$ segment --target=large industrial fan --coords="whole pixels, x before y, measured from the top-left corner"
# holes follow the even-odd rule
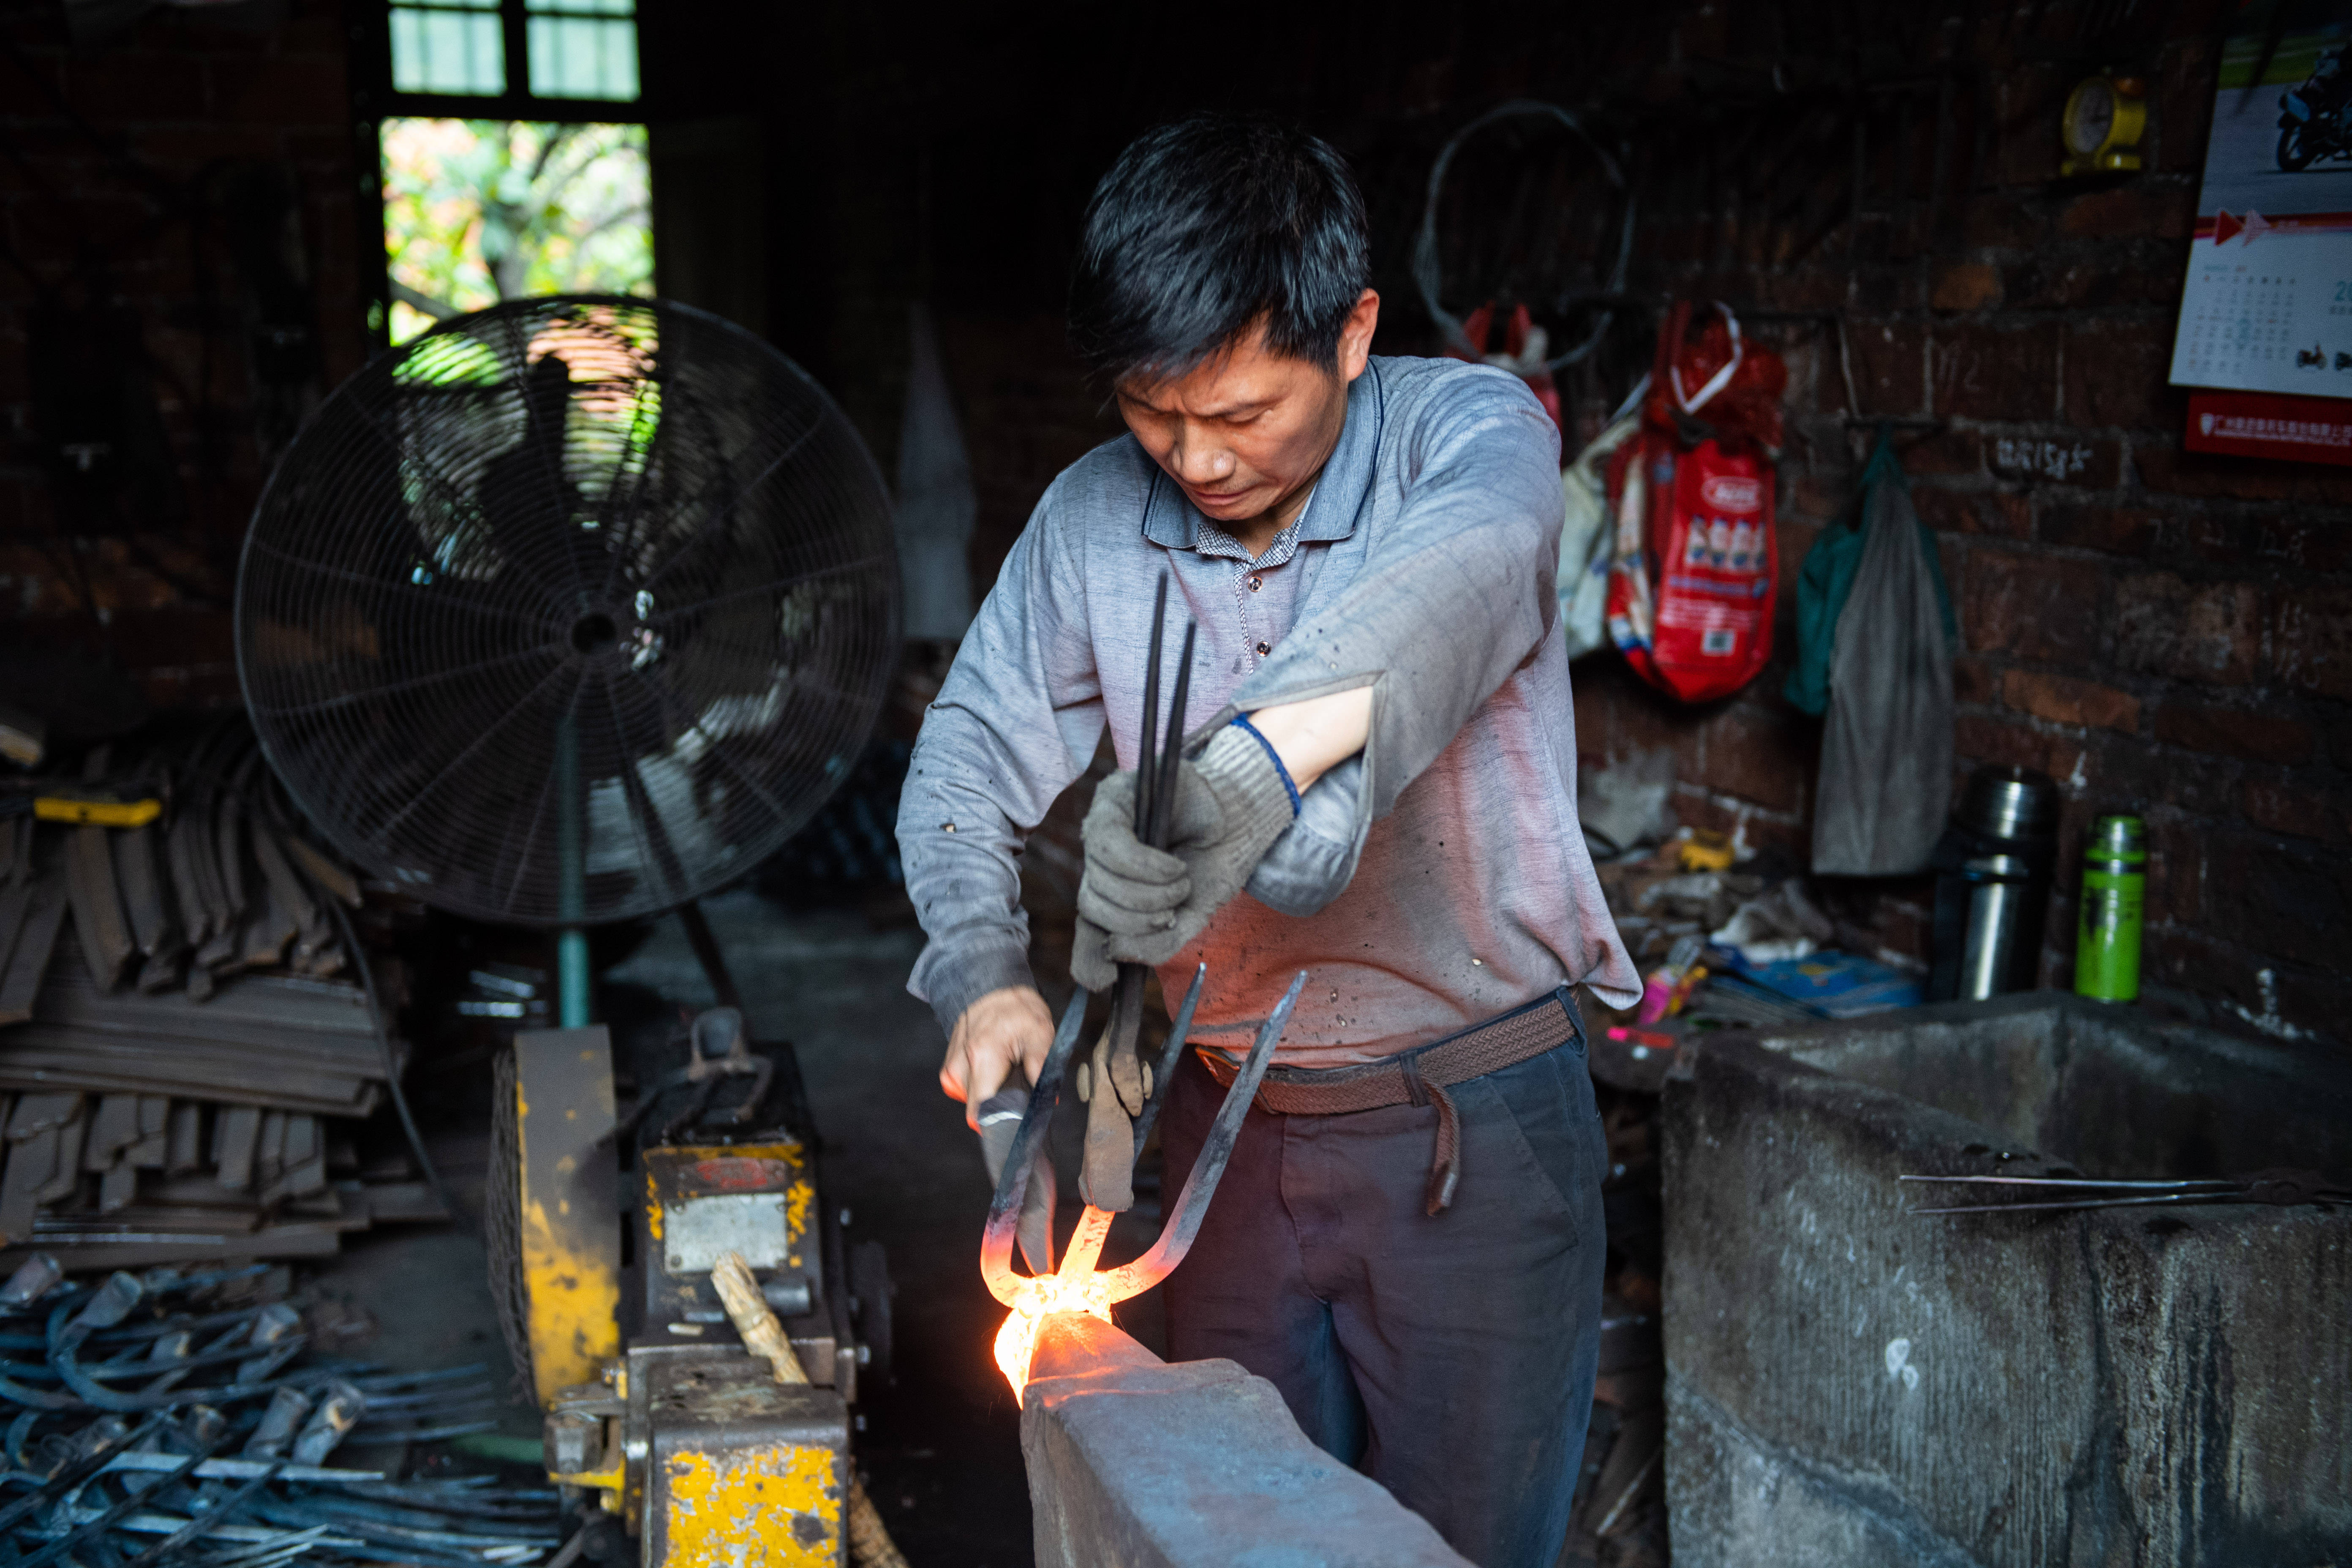
[[[679,908],[725,1003],[731,988],[691,900],[750,871],[810,818],[858,759],[898,661],[899,584],[887,500],[872,460],[836,406],[791,362],[731,323],[669,302],[611,296],[520,300],[450,321],[369,365],[331,395],[284,458],[261,500],[241,562],[236,621],[240,678],[260,743],[293,798],[351,858],[429,903],[475,919],[557,927],[562,1029],[520,1035],[503,1073],[486,1231],[515,1357],[548,1411],[547,1468],[638,1535],[649,1566],[835,1558],[856,1534],[862,1562],[892,1560],[847,1467],[849,1402],[865,1353],[805,1117],[759,1120],[788,1047],[755,1050],[731,1005],[696,1021],[682,1108],[651,1117],[658,1092],[617,1123],[608,1040],[588,1021],[585,926]],[[740,1310],[782,1315],[775,1376],[724,1335],[731,1314],[711,1280],[720,1265],[744,1270]],[[740,1482],[762,1492],[761,1510],[740,1518],[692,1489]],[[712,1106],[712,1087],[729,1077],[751,1080],[730,1115]],[[697,1455],[691,1477],[664,1458],[682,1444]],[[776,1386],[790,1365],[808,1384]]]
[[[861,751],[898,658],[898,578],[887,496],[870,458],[835,404],[790,361],[733,324],[678,305],[644,299],[557,297],[518,300],[451,321],[373,363],[337,390],[284,458],[260,502],[240,566],[236,635],[245,697],[267,754],[296,800],[349,857],[437,907],[492,921],[575,926],[667,910],[751,869],[812,816]]]

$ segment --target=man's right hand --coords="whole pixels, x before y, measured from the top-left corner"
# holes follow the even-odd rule
[[[945,1093],[965,1104],[967,1123],[978,1131],[977,1108],[1002,1089],[1017,1065],[1034,1083],[1041,1074],[1054,1037],[1052,1016],[1038,991],[1030,986],[1008,986],[985,994],[970,1005],[956,1021],[939,1077]]]

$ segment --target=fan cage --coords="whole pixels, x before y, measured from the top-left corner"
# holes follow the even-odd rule
[[[887,497],[873,460],[835,403],[789,359],[734,324],[667,300],[566,295],[518,300],[449,321],[365,367],[329,397],[278,465],[258,504],[240,563],[235,628],[240,683],[262,745],[293,799],[351,859],[436,906],[499,923],[579,924],[656,913],[748,873],[805,823],[858,760],[898,660],[898,579]]]

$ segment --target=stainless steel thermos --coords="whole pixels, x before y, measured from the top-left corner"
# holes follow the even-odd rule
[[[1927,998],[1933,1000],[1976,1000],[2034,986],[2054,863],[2060,795],[2054,781],[2035,770],[1988,765],[1971,774],[1951,823],[1936,847],[1931,863],[1937,872],[1933,958]]]

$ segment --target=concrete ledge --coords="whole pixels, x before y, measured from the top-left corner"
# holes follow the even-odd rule
[[[1226,1360],[1166,1364],[1120,1331],[1090,1317],[1063,1314],[1045,1321],[1023,1401],[1022,1438],[1035,1519],[1035,1562],[1046,1568],[1471,1568],[1428,1524],[1371,1480],[1330,1458],[1304,1438],[1272,1384]]]

